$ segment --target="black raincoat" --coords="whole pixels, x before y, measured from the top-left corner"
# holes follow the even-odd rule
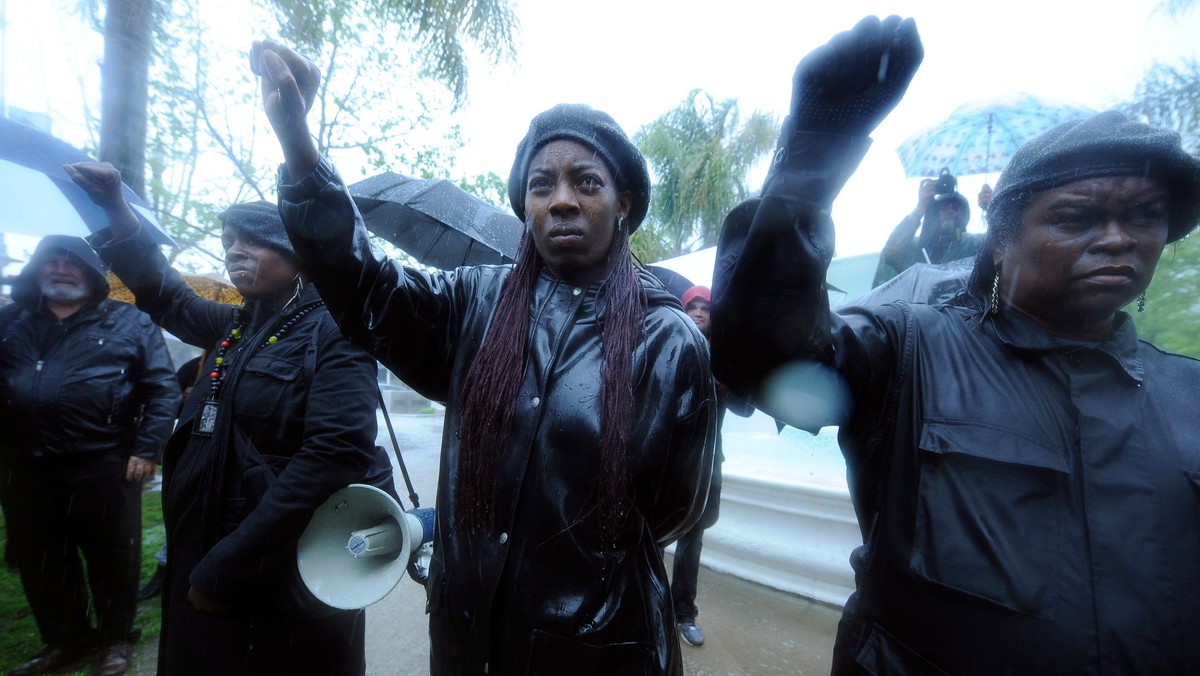
[[[432,674],[509,674],[542,673],[603,674],[680,673],[681,663],[661,549],[689,528],[702,514],[712,465],[715,400],[705,341],[675,300],[646,273],[642,279],[650,303],[644,322],[645,338],[634,354],[635,421],[627,436],[634,505],[611,551],[604,551],[590,515],[601,471],[599,401],[601,359],[596,284],[578,288],[543,273],[533,294],[528,361],[505,451],[498,460],[495,535],[454,532],[460,392],[467,372],[485,334],[511,266],[482,266],[441,273],[421,273],[375,257],[349,194],[328,164],[294,185],[280,187],[281,211],[297,252],[343,330],[352,340],[368,345],[381,362],[424,396],[447,403],[438,496],[434,553],[428,586]]]
[[[727,220],[718,250],[713,342],[716,376],[730,386],[752,393],[776,367],[798,360],[821,363],[843,378],[851,403],[837,420],[848,469],[848,482],[865,543],[851,555],[858,591],[847,601],[835,648],[834,673],[979,674],[1178,674],[1200,671],[1200,437],[1200,363],[1138,341],[1130,317],[1120,314],[1114,334],[1101,344],[1058,340],[1015,309],[993,317],[964,298],[958,306],[898,303],[829,313],[823,277],[833,248],[828,206],[866,147],[865,139],[811,136],[808,164],[774,184],[784,189],[738,207]],[[779,409],[760,399],[765,411]]]
[[[243,335],[227,349],[215,433],[207,437],[193,435],[200,407],[211,391],[208,376],[193,388],[165,452],[163,499],[169,549],[159,656],[159,674],[352,674],[365,672],[363,611],[337,612],[314,617],[293,593],[296,543],[316,507],[344,485],[364,482],[376,461],[376,363],[364,351],[342,338],[311,284],[283,310],[250,303],[243,308],[203,299],[190,290],[143,229],[134,236],[102,246],[100,253],[137,297],[138,306],[184,342],[210,350],[204,372],[212,372],[219,342],[228,339],[232,328],[241,323]],[[187,599],[188,586],[228,606],[228,613],[217,615],[197,611]],[[278,334],[299,307],[313,309]],[[278,335],[278,342],[263,345],[271,335]]]

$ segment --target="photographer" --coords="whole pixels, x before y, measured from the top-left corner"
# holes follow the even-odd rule
[[[920,183],[917,207],[897,225],[883,248],[873,285],[877,286],[917,263],[938,264],[975,256],[983,235],[965,233],[970,214],[969,202],[957,189],[957,179],[944,168],[937,180],[925,179]],[[922,231],[917,235],[918,227]]]

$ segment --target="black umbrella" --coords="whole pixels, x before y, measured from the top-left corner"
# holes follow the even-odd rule
[[[507,263],[514,261],[524,225],[516,217],[479,199],[446,180],[416,179],[387,171],[348,187],[369,230],[397,246],[422,264],[444,269],[467,265]]]
[[[945,263],[934,265],[919,263],[912,266],[893,278],[847,304],[866,307],[877,306],[900,300],[919,303],[936,304],[945,302],[966,290],[975,260],[974,258],[965,258]]]
[[[645,269],[658,279],[665,289],[677,298],[681,300],[684,293],[694,285],[690,280],[683,275],[670,269],[657,265],[646,265]]]
[[[74,183],[62,168],[64,164],[92,161],[85,153],[57,138],[30,126],[6,119],[0,119],[0,204],[4,205],[0,213],[0,232],[17,233],[37,236],[64,234],[85,237],[108,228],[108,220],[103,210],[91,202],[85,191]],[[176,247],[175,242],[162,231],[153,213],[135,193],[125,185],[123,193],[142,225],[148,229],[158,243]]]

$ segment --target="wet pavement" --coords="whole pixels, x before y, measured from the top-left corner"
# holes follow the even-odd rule
[[[705,645],[696,648],[681,643],[686,674],[696,676],[782,674],[829,674],[833,640],[841,610],[702,568],[699,583],[698,605],[700,609],[698,622],[706,634]],[[368,674],[379,676],[403,676],[428,673],[428,638],[423,589],[406,578],[390,595],[367,611],[367,646]]]
[[[682,644],[686,674],[699,676],[778,674],[828,674],[830,667],[832,644],[841,610],[701,567],[699,583],[699,623],[707,636],[704,646],[697,648]],[[424,590],[406,577],[383,600],[367,609],[367,673],[376,676],[402,676],[428,673],[428,634],[424,603]],[[423,507],[434,505],[442,416],[436,415],[393,415],[392,420],[406,466]],[[136,666],[130,673],[153,674],[154,646],[141,644]],[[401,476],[397,471],[397,487],[407,509],[412,507]],[[391,450],[391,443],[381,419],[379,443]]]

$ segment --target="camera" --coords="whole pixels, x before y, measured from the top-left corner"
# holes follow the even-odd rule
[[[935,195],[943,195],[953,193],[957,190],[957,178],[951,174],[948,168],[943,168],[940,173],[935,185]]]

